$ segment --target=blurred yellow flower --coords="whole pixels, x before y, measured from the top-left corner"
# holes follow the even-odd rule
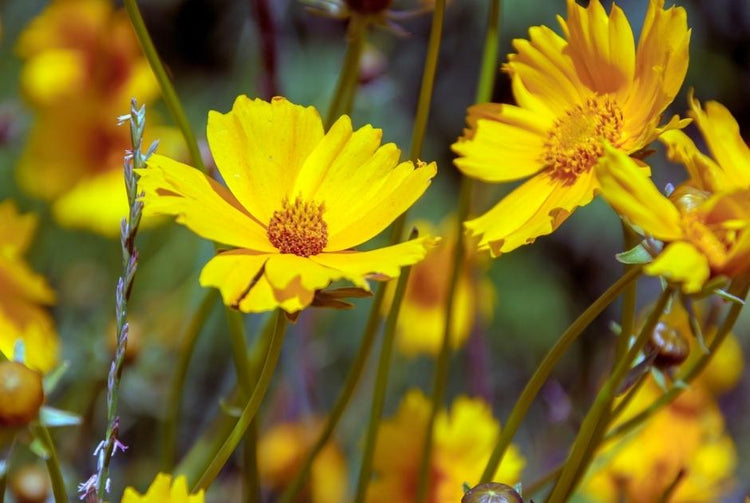
[[[202,489],[196,494],[190,495],[187,485],[187,481],[184,476],[180,476],[175,479],[173,484],[171,475],[159,473],[153,481],[146,494],[141,495],[131,487],[126,488],[122,498],[121,503],[204,503],[204,493]]]
[[[713,194],[693,187],[691,180],[676,188],[668,198],[661,194],[654,184],[633,160],[611,147],[607,147],[603,162],[597,164],[596,171],[600,181],[602,195],[621,215],[640,228],[642,232],[665,243],[664,247],[652,262],[645,266],[644,271],[648,274],[662,277],[679,284],[685,293],[698,293],[710,278],[718,276],[734,277],[747,271],[750,265],[750,188],[739,188]],[[735,166],[738,171],[744,169],[750,174],[750,164]],[[719,176],[716,171],[711,177]]]
[[[421,196],[436,173],[436,164],[399,162],[400,151],[393,143],[380,146],[382,131],[368,125],[353,132],[349,116],[341,116],[326,134],[319,114],[314,108],[298,106],[278,96],[270,102],[239,96],[228,114],[209,112],[207,135],[212,154],[228,189],[189,166],[160,155],[151,156],[148,168],[139,172],[146,213],[172,215],[200,236],[234,247],[217,254],[201,271],[200,285],[219,288],[226,304],[245,312],[261,312],[279,307],[292,314],[312,304],[315,292],[328,286],[332,281],[344,279],[368,290],[367,278],[380,280],[398,277],[401,266],[414,264],[423,258],[435,239],[422,237],[393,246],[361,252],[351,249],[380,233]]]
[[[140,103],[150,104],[158,97],[158,86],[140,49],[125,12],[114,8],[109,0],[54,0],[20,35],[16,49],[24,64],[21,74],[21,91],[36,115],[15,173],[21,188],[30,195],[53,202],[53,215],[62,225],[87,229],[104,235],[118,236],[120,221],[129,211],[122,178],[123,155],[130,146],[129,129],[117,126],[117,117],[130,110],[130,97],[137,97]],[[146,142],[160,136],[160,150],[174,156],[183,155],[182,139],[174,128],[147,127]]]
[[[261,482],[274,490],[282,490],[296,474],[304,457],[312,445],[317,440],[322,424],[320,419],[309,419],[273,425],[260,439],[258,445],[258,463]],[[330,441],[315,459],[311,468],[311,475],[307,491],[309,503],[342,503],[346,501],[347,481],[347,467],[345,458],[337,446]]]
[[[675,117],[663,127],[658,127],[661,116],[680,88],[687,69],[690,32],[687,27],[685,10],[679,6],[664,10],[664,0],[651,0],[636,51],[632,30],[622,10],[614,4],[608,17],[599,0],[592,0],[586,9],[568,0],[568,20],[558,17],[565,39],[545,26],[531,27],[530,40],[516,39],[513,43],[518,54],[511,54],[504,68],[511,76],[513,91],[518,106],[492,103],[476,105],[468,110],[468,127],[453,148],[458,155],[455,164],[464,174],[489,182],[507,182],[532,176],[483,215],[465,223],[469,233],[479,238],[478,247],[496,256],[532,242],[538,237],[552,232],[578,207],[590,203],[599,185],[593,169],[607,142],[625,154],[635,154],[666,130],[682,127],[687,123]]]
[[[437,355],[441,347],[445,324],[445,308],[450,272],[456,240],[453,219],[448,219],[441,225],[443,232],[438,232],[429,222],[421,221],[415,223],[416,228],[430,235],[444,235],[440,244],[430,251],[424,260],[412,267],[401,308],[398,323],[396,341],[397,346],[402,353],[408,356],[415,356],[420,354]],[[486,277],[474,278],[477,257],[467,251],[468,257],[465,261],[456,288],[453,311],[452,348],[459,348],[468,338],[478,315],[487,320],[491,319],[495,292],[491,282]],[[396,285],[389,285],[384,306],[389,308]]]
[[[463,493],[463,484],[478,482],[500,431],[500,425],[493,417],[490,407],[480,399],[459,397],[454,402],[449,412],[441,411],[436,419],[427,503],[455,503],[461,500]],[[416,500],[417,481],[424,433],[430,413],[430,402],[420,390],[411,390],[404,398],[395,416],[381,424],[374,456],[375,477],[368,488],[367,502],[412,503]],[[511,446],[492,480],[513,486],[519,479],[526,462],[515,446]]]
[[[12,200],[0,201],[0,352],[9,359],[13,359],[15,343],[19,340],[23,341],[25,352],[24,357],[26,365],[42,372],[50,371],[57,362],[59,347],[58,339],[52,319],[46,308],[55,302],[55,294],[43,277],[32,271],[23,256],[29,247],[37,224],[36,217],[31,214],[21,215]]]
[[[594,462],[589,477],[581,490],[595,502],[649,503],[660,500],[661,495],[677,478],[680,472],[684,473],[669,501],[673,503],[706,503],[718,501],[731,486],[731,478],[737,464],[737,454],[732,440],[724,431],[723,417],[710,395],[699,387],[691,387],[676,400],[651,418],[636,432],[607,446]],[[643,410],[661,395],[662,390],[650,379],[639,391],[624,412],[620,421],[624,421]]]

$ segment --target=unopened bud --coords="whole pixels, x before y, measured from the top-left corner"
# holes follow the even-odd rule
[[[489,483],[479,484],[465,493],[460,503],[523,503],[521,496],[511,487],[501,483],[491,482]]]
[[[44,400],[44,394],[41,374],[18,362],[12,361],[2,361],[0,365],[0,426],[19,426],[27,424],[35,418]]]
[[[653,365],[658,368],[663,369],[670,368],[679,365],[686,360],[689,355],[690,350],[689,343],[678,330],[662,321],[657,324],[645,346],[644,351],[648,354],[656,353]]]
[[[42,503],[47,501],[50,486],[47,471],[35,464],[29,464],[15,471],[10,478],[10,488],[15,500],[19,503]]]

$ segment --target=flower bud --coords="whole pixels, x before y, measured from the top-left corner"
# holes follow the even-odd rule
[[[19,426],[27,424],[36,417],[44,399],[41,374],[18,362],[10,361],[2,361],[0,365],[0,426]]]
[[[345,0],[345,2],[350,9],[361,14],[377,14],[386,10],[390,7],[392,0]]]
[[[50,484],[46,470],[35,464],[29,464],[15,471],[10,478],[10,489],[15,499],[19,503],[42,503],[46,501],[48,497]]]
[[[679,365],[686,360],[689,355],[690,350],[689,343],[678,330],[664,322],[659,322],[653,330],[650,338],[647,342],[644,351],[648,354],[656,353],[653,365],[661,370]]]
[[[511,487],[500,483],[491,482],[478,485],[466,492],[462,498],[461,503],[524,503],[519,494]]]

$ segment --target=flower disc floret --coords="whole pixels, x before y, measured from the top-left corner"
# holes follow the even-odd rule
[[[267,229],[268,237],[271,243],[283,254],[293,254],[298,256],[307,257],[321,253],[327,244],[328,240],[327,224],[323,218],[324,205],[311,202],[305,202],[299,196],[292,203],[286,198],[282,204],[282,209],[274,212]]]

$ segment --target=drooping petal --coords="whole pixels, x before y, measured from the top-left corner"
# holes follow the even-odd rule
[[[658,255],[654,261],[645,266],[644,270],[648,275],[661,276],[672,282],[681,284],[684,292],[689,294],[699,292],[711,273],[707,258],[691,244],[682,241],[678,241],[670,244]]]
[[[454,162],[465,175],[489,182],[499,182],[516,180],[535,174],[544,167],[541,153],[546,140],[546,133],[553,124],[526,109],[509,105],[494,106],[486,104],[470,108],[467,120],[470,126],[469,132],[452,145],[452,150],[460,155]]]
[[[392,168],[388,166],[390,161],[382,159],[395,156],[393,148],[386,145],[362,167],[362,177],[356,177],[359,184],[357,191],[340,195],[340,200],[335,204],[336,211],[331,211],[324,215],[328,224],[328,243],[324,251],[329,252],[345,250],[365,242],[378,234],[418,200],[430,184],[437,171],[437,167],[434,162],[427,164],[418,162],[416,167],[411,161],[403,162]],[[335,194],[329,193],[327,201],[331,201]]]
[[[683,234],[680,222],[681,217],[678,210],[666,197],[661,194],[647,175],[630,157],[611,147],[606,146],[604,155],[595,168],[601,189],[601,194],[617,212],[648,233],[659,239],[670,241],[682,238]]]
[[[245,249],[237,249],[222,252],[213,257],[202,269],[199,280],[202,287],[214,287],[219,289],[225,304],[229,306],[238,306],[253,289],[262,274],[262,270],[270,255]],[[264,304],[263,308],[273,309],[273,304],[269,307]]]
[[[568,50],[580,78],[584,85],[600,94],[619,94],[630,87],[633,79],[635,63],[634,37],[629,22],[621,9],[614,4],[608,17],[599,0],[592,0],[586,8],[577,5],[574,0],[568,0],[568,16],[567,23],[563,24],[569,42]]]
[[[726,178],[723,189],[742,188],[750,187],[750,149],[741,136],[738,123],[726,107],[715,101],[708,101],[703,111],[698,100],[690,99],[691,114],[702,133],[708,146]]]
[[[266,226],[274,211],[279,209],[284,198],[290,196],[297,177],[306,159],[323,137],[323,123],[315,108],[292,104],[284,98],[276,97],[270,103],[259,99],[251,100],[244,96],[238,96],[231,111],[225,114],[211,111],[208,118],[207,137],[216,164],[230,190],[245,209]]]
[[[435,238],[421,237],[395,245],[368,251],[347,251],[324,253],[310,257],[310,260],[340,273],[341,277],[350,281],[360,288],[370,289],[366,279],[370,277],[384,279],[391,279],[399,276],[401,267],[414,264],[424,258],[428,249],[436,244]]]
[[[144,192],[144,214],[175,216],[177,221],[205,238],[229,245],[261,251],[276,251],[267,238],[265,228],[249,215],[229,191],[194,168],[154,153],[149,159],[147,168],[138,170],[140,190]]]
[[[710,192],[725,190],[728,186],[723,170],[712,159],[700,152],[690,137],[680,130],[671,130],[662,134],[659,139],[667,148],[667,156],[672,161],[684,165],[690,176],[690,183],[697,188]]]
[[[489,250],[494,257],[523,245],[534,242],[537,237],[551,233],[579,206],[587,204],[591,201],[596,185],[596,180],[591,171],[578,176],[572,184],[552,178],[547,172],[539,173],[511,192],[495,206],[482,216],[466,222],[465,225],[471,235],[480,237],[478,244],[479,250]]]

